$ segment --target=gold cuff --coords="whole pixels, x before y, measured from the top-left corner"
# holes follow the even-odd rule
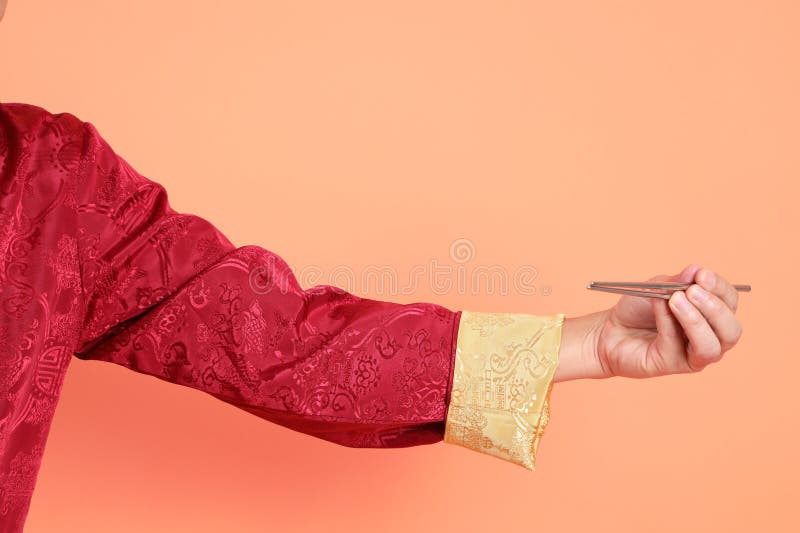
[[[561,335],[565,315],[561,313],[545,316],[511,313],[482,313],[462,311],[458,333],[451,394],[445,428],[444,441],[507,460],[533,471],[539,441],[549,420],[549,399],[559,354]]]

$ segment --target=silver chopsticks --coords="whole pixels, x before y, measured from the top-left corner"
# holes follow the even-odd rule
[[[691,283],[662,282],[658,283],[622,282],[607,282],[593,281],[587,287],[587,289],[628,295],[667,299],[671,296],[672,292],[688,289]],[[732,286],[738,291],[748,292],[752,290],[750,285],[737,284]],[[632,290],[635,288],[644,290]]]

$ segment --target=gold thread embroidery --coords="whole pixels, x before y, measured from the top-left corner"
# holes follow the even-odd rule
[[[462,311],[457,341],[453,382],[444,435],[445,442],[459,445],[512,462],[534,471],[536,453],[541,437],[549,420],[549,400],[558,358],[565,315],[561,313],[545,316],[514,313],[483,313]]]

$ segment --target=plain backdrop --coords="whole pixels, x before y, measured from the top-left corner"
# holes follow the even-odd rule
[[[347,287],[362,296],[399,301],[434,301],[453,309],[577,315],[610,306],[617,298],[584,289],[590,279],[640,280],[696,262],[711,267],[733,282],[754,286],[739,302],[744,337],[722,363],[701,373],[640,381],[618,379],[557,384],[552,395],[552,421],[540,445],[536,472],[446,443],[396,450],[349,449],[282,428],[197,392],[101,362],[72,360],[52,427],[26,528],[26,532],[413,531],[796,531],[799,439],[797,313],[800,86],[800,3],[787,1],[483,1],[100,1],[12,0],[0,29],[0,100],[35,104],[91,122],[138,171],[166,186],[174,208],[210,219],[237,245],[257,244],[279,253],[294,267],[325,272],[383,266],[406,276],[418,265],[534,267],[536,294],[494,289],[438,291],[424,282],[404,295],[368,286]],[[468,262],[456,263],[451,250],[454,241],[471,247]]]

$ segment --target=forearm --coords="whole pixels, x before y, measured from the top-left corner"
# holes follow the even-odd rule
[[[556,382],[587,378],[602,378],[607,376],[597,355],[598,338],[601,327],[609,312],[608,309],[586,315],[566,318],[563,326],[558,366],[554,378]]]

